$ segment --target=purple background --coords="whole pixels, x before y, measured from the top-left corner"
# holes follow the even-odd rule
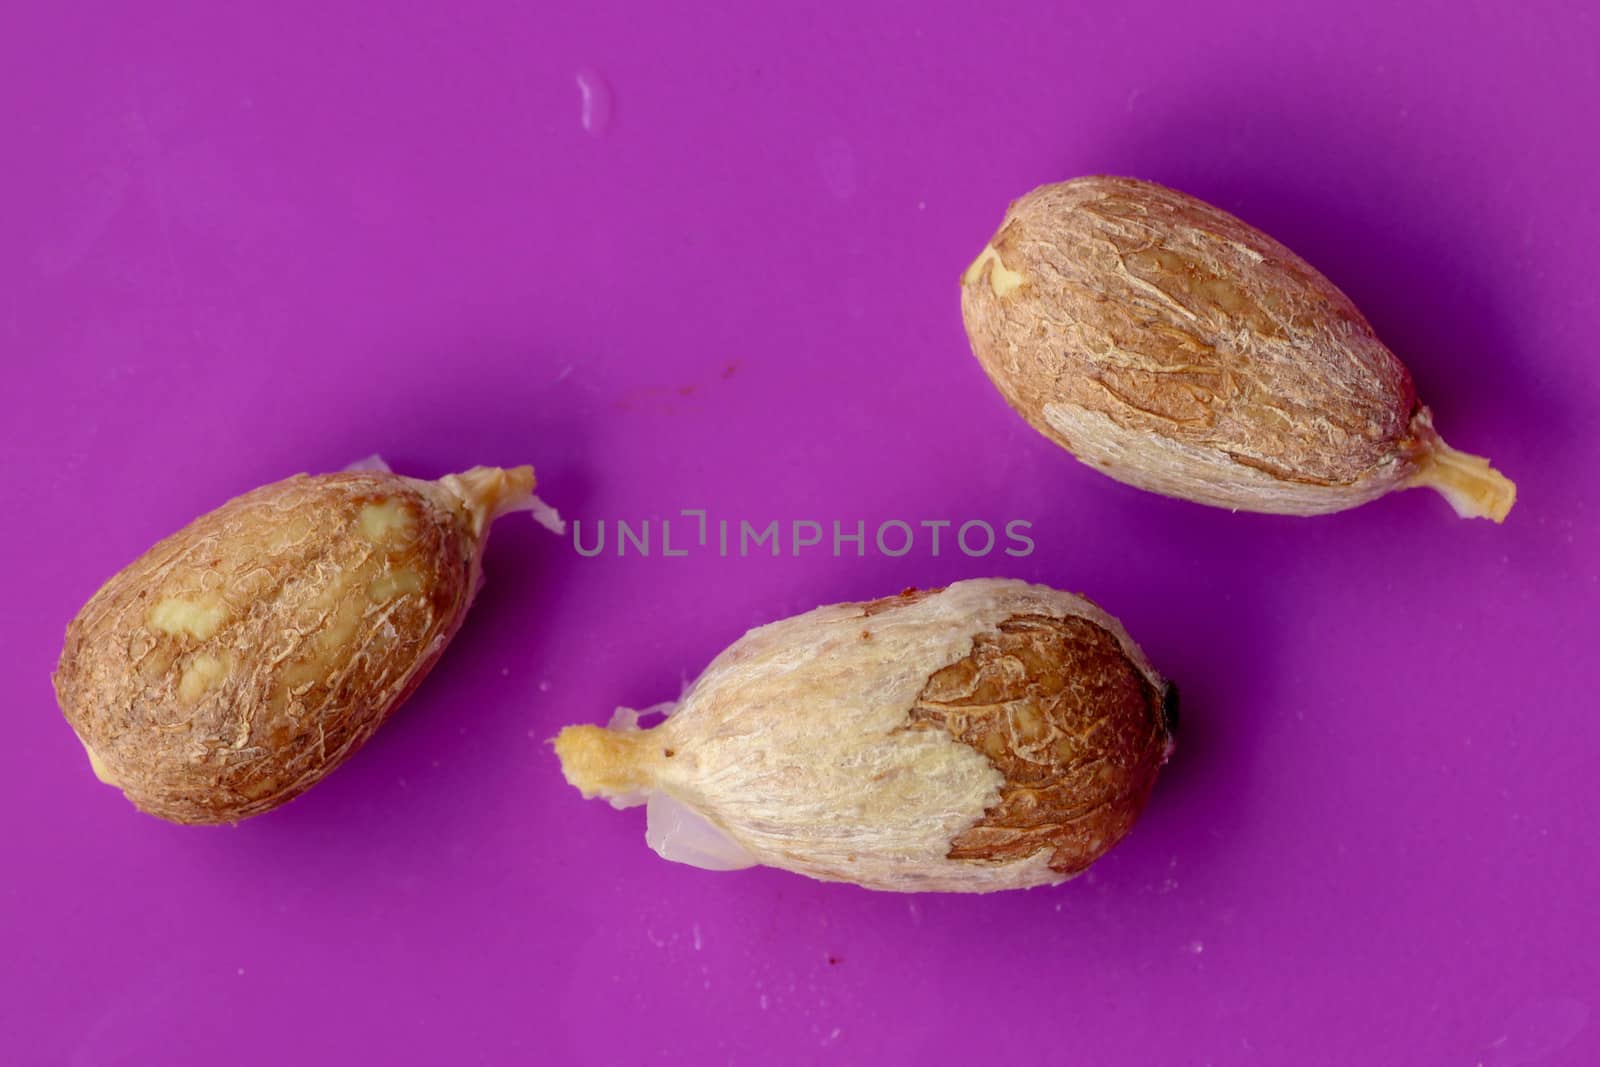
[[[6,484],[0,674],[10,732],[0,754],[0,1060],[21,1064],[1024,1062],[1107,1064],[1574,1064],[1599,1062],[1594,774],[1597,574],[1596,21],[1587,4],[1339,3],[1292,15],[1268,3],[1052,4],[1015,1],[936,13],[917,3],[855,3],[828,14],[749,5],[652,13],[627,5],[279,3],[247,16],[209,5],[11,5],[0,19],[0,449]],[[883,896],[770,871],[715,875],[660,862],[642,843],[642,815],[579,800],[544,743],[562,725],[665,699],[748,626],[826,602],[1000,572],[1086,591],[1119,616],[1186,696],[1181,748],[1134,835],[1083,879],[1057,889],[980,898]],[[440,669],[372,745],[301,801],[233,829],[180,829],[143,816],[93,779],[47,683],[66,622],[101,582],[157,538],[234,494],[300,470],[330,470],[376,450],[408,474],[532,461],[548,499],[576,519],[660,518],[697,505],[731,520],[1031,519],[1039,549],[1030,558],[880,557],[588,559],[519,516],[496,529],[480,603]],[[1347,290],[1411,367],[1448,441],[1491,457],[1522,489],[1507,525],[1458,521],[1433,494],[1409,493],[1317,521],[1229,514],[1140,494],[1089,473],[1012,416],[967,353],[955,283],[1014,197],[1037,183],[1089,172],[1131,173],[1174,184],[1241,214],[1298,250]],[[605,78],[615,110],[583,128],[579,72]]]

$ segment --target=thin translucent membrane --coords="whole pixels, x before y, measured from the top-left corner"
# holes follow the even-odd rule
[[[757,861],[742,847],[692,809],[664,793],[657,791],[649,794],[646,803],[647,826],[646,837],[648,845],[664,859],[708,870],[737,870],[757,865]]]

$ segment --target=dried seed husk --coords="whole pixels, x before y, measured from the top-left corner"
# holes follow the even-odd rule
[[[818,878],[885,890],[983,892],[1060,882],[1084,870],[1131,829],[1173,744],[1175,696],[1116,620],[1082,597],[1018,581],[986,578],[870,602],[832,605],[752,630],[715,659],[659,727],[568,727],[555,741],[565,776],[587,796],[604,796],[620,807],[668,797],[674,819],[687,810],[731,843],[727,850],[710,849],[697,837],[696,854],[717,853],[708,866],[730,866],[728,854]]]
[[[534,481],[532,468],[478,468],[430,482],[374,470],[291,477],[233,499],[158,543],[106,583],[71,621],[54,681],[58,704],[86,749],[95,773],[143,811],[177,823],[231,823],[278,806],[314,785],[360,747],[421,682],[459,627],[481,582],[481,560],[490,522],[498,514],[527,507]]]
[[[1156,184],[1126,178],[1089,177],[1037,188],[1011,205],[998,231],[962,278],[962,311],[974,353],[1006,400],[1036,428],[1083,461],[1120,481],[1154,492],[1230,509],[1305,515],[1344,510],[1398,489],[1424,485],[1443,494],[1461,516],[1503,520],[1515,500],[1515,486],[1481,458],[1450,449],[1435,431],[1429,409],[1417,400],[1411,376],[1342,291],[1283,245],[1220,209]]]

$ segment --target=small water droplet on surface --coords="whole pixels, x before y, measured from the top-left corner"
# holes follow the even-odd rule
[[[602,74],[592,67],[584,67],[577,72],[576,81],[580,94],[581,103],[580,118],[583,129],[592,136],[601,137],[609,130],[613,113],[613,97],[611,88]]]

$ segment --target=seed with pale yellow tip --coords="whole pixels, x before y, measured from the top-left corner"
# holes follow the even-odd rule
[[[292,477],[235,498],[160,542],[106,583],[71,622],[54,680],[58,702],[101,780],[119,788],[142,810],[179,824],[233,822],[283,804],[319,781],[363,744],[420,683],[458,629],[477,589],[489,524],[497,514],[532,506],[533,469],[481,467],[429,482],[375,470]]]
[[[999,229],[962,277],[962,310],[973,352],[1003,396],[1030,424],[1085,463],[1118,480],[1158,493],[1231,509],[1305,515],[1343,510],[1409,486],[1433,488],[1463,516],[1503,520],[1515,501],[1515,486],[1482,458],[1453,450],[1437,434],[1430,410],[1417,399],[1411,375],[1342,292],[1292,251],[1231,215],[1177,191],[1129,178],[1089,177],[1037,188],[1011,205]]]
[[[1084,870],[1130,831],[1171,751],[1176,724],[1176,696],[1116,620],[1082,597],[1018,581],[985,578],[868,602],[832,605],[752,630],[715,659],[659,726],[639,730],[636,716],[622,712],[609,728],[574,726],[563,730],[554,743],[567,779],[587,796],[604,796],[618,807],[647,804],[647,840],[666,858],[715,869],[765,864],[818,878],[884,890],[986,892],[1060,882]]]

